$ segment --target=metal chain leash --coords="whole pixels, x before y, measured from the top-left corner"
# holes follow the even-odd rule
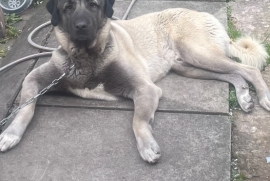
[[[52,87],[58,84],[61,79],[65,76],[66,76],[67,73],[63,73],[59,78],[52,81],[52,83],[40,91],[38,94],[31,98],[26,101],[25,103],[18,107],[13,111],[12,112],[9,116],[5,118],[0,121],[0,127],[4,126],[9,119],[13,116],[17,114],[21,109],[30,104],[40,96],[44,94]],[[69,69],[69,70],[73,68],[74,66],[73,64]]]

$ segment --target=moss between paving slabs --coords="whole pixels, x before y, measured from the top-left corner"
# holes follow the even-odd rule
[[[265,44],[266,50],[269,56],[270,54],[270,43],[266,43],[268,44]],[[267,65],[269,65],[270,63],[270,55],[267,60]],[[267,42],[267,39],[266,40]]]
[[[233,23],[231,15],[231,12],[232,10],[230,6],[228,6],[227,9],[227,16],[228,28],[227,32],[228,30],[228,34],[231,39],[234,40],[240,37],[242,36],[240,35],[242,35],[240,31],[239,32]]]
[[[227,25],[228,29],[227,30],[229,37],[233,40],[237,39],[237,38],[241,37],[241,32],[237,30],[232,20],[231,13],[232,10],[230,6],[228,6],[227,9]],[[231,181],[243,181],[245,180],[245,176],[243,174],[239,173],[239,170],[237,164],[237,159],[232,159],[231,168]],[[237,100],[236,93],[234,86],[230,84],[229,89],[229,99],[228,97],[229,107],[231,109],[235,109],[240,107]],[[233,125],[233,118],[231,115],[230,118]]]
[[[237,39],[237,38],[241,37],[241,32],[237,30],[235,26],[232,21],[231,12],[232,11],[230,6],[228,6],[227,9],[227,23],[228,28],[227,30],[229,37],[233,40]],[[239,108],[239,105],[237,100],[235,88],[231,85],[230,84],[229,91],[229,99],[228,97],[229,104],[229,108],[232,109]]]

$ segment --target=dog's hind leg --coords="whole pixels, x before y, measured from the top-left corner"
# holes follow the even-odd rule
[[[187,63],[199,68],[213,72],[225,74],[235,74],[239,75],[249,82],[255,87],[257,95],[259,99],[260,105],[267,110],[270,111],[270,93],[268,88],[262,77],[260,70],[257,68],[241,64],[236,62],[225,56],[225,54],[216,49],[207,49],[200,46],[192,45],[192,48],[188,48],[182,49],[182,59]]]
[[[254,104],[250,95],[249,94],[249,87],[246,81],[240,75],[234,74],[223,74],[209,71],[198,68],[187,64],[188,63],[181,62],[177,62],[172,68],[175,72],[181,75],[186,77],[198,79],[217,80],[228,82],[234,85],[238,102],[242,109],[246,112],[250,112],[254,106]]]
[[[40,91],[51,83],[54,79],[59,78],[61,74],[58,70],[53,63],[49,62],[42,65],[36,69],[31,72],[25,79],[23,83],[23,88],[22,86],[20,105],[21,105],[31,98],[37,95]],[[24,133],[34,114],[36,99],[33,102],[26,106],[21,109],[17,114],[15,118],[9,126],[3,132],[0,136],[0,151],[6,151],[11,148],[18,144],[22,137]]]
[[[142,158],[146,161],[150,163],[155,163],[159,159],[161,155],[160,153],[160,149],[152,134],[152,129],[150,124],[154,119],[154,115],[159,103],[159,98],[161,97],[162,93],[161,89],[152,83],[144,85],[141,84],[135,91],[133,96],[134,104],[135,110],[134,108],[133,128],[137,143],[137,147],[140,154]]]

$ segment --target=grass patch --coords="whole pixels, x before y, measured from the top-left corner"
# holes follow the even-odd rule
[[[2,48],[0,48],[0,57],[5,57],[6,55],[6,50]]]
[[[0,43],[2,44],[6,43],[9,39],[17,38],[20,33],[14,26],[14,24],[22,20],[18,15],[12,14],[10,15],[6,15],[5,17],[6,37],[0,39]]]
[[[237,29],[234,24],[232,18],[231,14],[232,10],[230,6],[228,6],[227,9],[227,20],[228,30],[227,30],[229,37],[233,40],[234,40],[242,36],[241,32],[238,30]]]
[[[232,84],[231,86],[230,84],[229,89],[229,99],[228,97],[229,107],[231,109],[235,109],[240,107],[238,103],[235,89]]]
[[[266,50],[268,54],[269,56],[270,54],[270,43],[268,43],[266,44],[265,45]],[[270,56],[267,58],[267,65],[269,65],[270,63]]]
[[[244,174],[240,173],[238,166],[238,162],[237,159],[233,159],[231,163],[231,181],[245,181],[247,179]]]
[[[15,39],[13,38],[19,37],[17,36],[21,33],[15,28],[14,24],[22,20],[20,16],[13,14],[9,15],[7,15],[5,16],[5,20],[6,36],[5,37],[0,39],[0,44],[4,44],[8,42],[11,39]],[[5,57],[6,55],[6,49],[5,49],[1,47],[0,48],[0,57]]]
[[[228,6],[227,9],[227,25],[228,27],[227,32],[229,36],[232,40],[234,40],[242,36],[241,32],[238,30],[237,29],[233,23],[231,14],[232,10],[230,6]],[[229,87],[229,96],[228,100],[229,104],[229,108],[232,109],[238,108],[240,107],[237,100],[235,88],[231,85]],[[236,58],[235,61],[240,62],[242,61]]]
[[[246,179],[246,178],[243,174],[239,174],[238,176],[237,174],[233,180],[234,181],[245,181]]]

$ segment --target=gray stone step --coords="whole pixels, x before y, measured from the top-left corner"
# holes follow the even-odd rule
[[[93,109],[59,108],[38,107],[34,118],[22,140],[18,146],[6,153],[2,153],[0,157],[1,181],[19,180],[22,181],[37,180],[90,181],[112,181],[125,180],[130,181],[147,180],[164,181],[162,180],[175,181],[229,181],[230,173],[230,122],[226,116],[207,115],[195,114],[197,115],[173,113],[157,113],[153,127],[153,133],[157,140],[161,148],[162,156],[158,164],[152,165],[145,163],[140,157],[136,149],[135,140],[132,130],[132,111],[97,110]]]

